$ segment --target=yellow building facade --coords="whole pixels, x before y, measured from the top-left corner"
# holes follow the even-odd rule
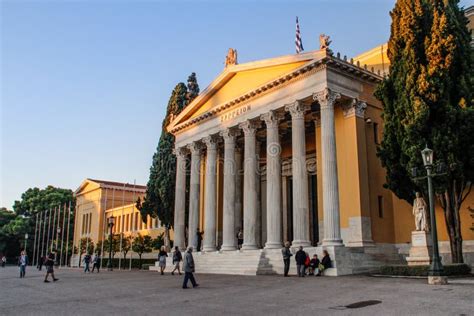
[[[385,44],[352,58],[347,58],[322,46],[320,50],[245,63],[228,65],[208,87],[169,124],[168,129],[176,138],[177,172],[175,214],[175,245],[181,247],[197,245],[194,231],[198,228],[204,232],[203,251],[197,260],[205,260],[206,254],[219,263],[218,252],[222,258],[237,249],[237,234],[241,229],[243,234],[242,252],[258,251],[255,261],[263,253],[273,266],[281,265],[278,251],[286,240],[295,247],[302,246],[319,254],[324,249],[329,251],[334,261],[335,275],[355,273],[371,265],[403,262],[411,245],[411,234],[415,227],[411,205],[399,199],[390,191],[384,188],[385,171],[376,155],[376,149],[383,136],[382,104],[374,97],[375,89],[390,69]],[[460,213],[464,243],[465,260],[470,263],[474,262],[474,234],[468,206],[474,206],[474,194],[469,194]],[[441,252],[444,262],[450,262],[449,242],[442,209],[436,206],[437,225]],[[189,193],[185,190],[189,180]],[[185,213],[190,215],[185,223]]]
[[[73,243],[76,248],[80,250],[80,245],[81,239],[85,238],[90,241],[95,245],[108,238],[109,230],[107,226],[108,217],[115,216],[115,224],[113,228],[113,234],[119,234],[123,232],[124,236],[150,235],[153,239],[165,231],[158,219],[154,218],[148,217],[146,222],[143,222],[139,211],[135,206],[137,199],[145,196],[146,190],[146,186],[102,180],[90,179],[85,179],[75,192],[76,201],[75,214],[74,236]],[[72,259],[72,265],[78,266],[79,254],[75,254]],[[107,254],[107,248],[100,252]],[[143,256],[146,257],[151,254]]]

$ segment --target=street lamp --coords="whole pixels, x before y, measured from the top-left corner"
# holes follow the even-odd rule
[[[434,208],[434,197],[432,181],[433,176],[439,175],[441,174],[432,174],[433,164],[433,151],[427,147],[421,151],[424,166],[427,172],[428,188],[430,215],[431,229],[433,245],[433,256],[428,275],[428,282],[431,284],[442,284],[447,283],[447,278],[443,275],[444,273],[439,254],[438,246],[438,242],[436,222],[436,216]]]
[[[116,217],[112,216],[108,218],[109,236],[109,255],[108,266],[107,264],[108,271],[112,271],[113,270],[112,265],[112,230],[115,223],[115,218]]]

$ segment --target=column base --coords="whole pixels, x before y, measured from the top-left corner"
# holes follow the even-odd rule
[[[217,250],[216,247],[208,246],[203,246],[203,247],[202,251],[205,252],[215,252]]]
[[[244,244],[246,243],[243,244],[241,249],[244,250],[255,250],[259,249],[256,244]]]
[[[267,249],[281,249],[282,247],[282,243],[280,242],[268,242],[266,243],[264,248]]]
[[[219,250],[224,251],[233,251],[237,250],[237,247],[234,245],[222,245],[221,249]]]
[[[294,240],[293,239],[291,247],[292,246],[293,247],[298,247],[302,246],[304,247],[308,247],[312,246],[310,241],[308,240]]]
[[[336,239],[332,240],[324,239],[322,243],[322,246],[344,246],[344,245],[341,239]]]
[[[445,276],[428,276],[428,284],[433,285],[447,285],[448,283],[448,278]]]

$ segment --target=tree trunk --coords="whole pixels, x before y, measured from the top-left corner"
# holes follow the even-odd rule
[[[463,187],[458,191],[454,180],[443,194],[438,194],[438,199],[444,212],[445,222],[449,238],[450,244],[451,257],[453,263],[463,263],[462,242],[461,225],[459,213],[462,201],[462,195]]]
[[[137,254],[139,255],[139,270],[143,269],[142,268],[141,262],[142,254],[141,253]]]

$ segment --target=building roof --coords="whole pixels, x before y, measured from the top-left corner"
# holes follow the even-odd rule
[[[175,133],[187,127],[215,116],[219,113],[279,88],[298,77],[302,77],[311,70],[323,64],[329,64],[340,69],[345,72],[356,74],[364,79],[377,82],[383,79],[380,75],[357,63],[352,60],[349,62],[346,57],[341,58],[339,53],[334,55],[325,50],[315,50],[304,53],[289,55],[228,66],[176,117],[172,120],[167,129],[170,133]]]
[[[103,188],[104,189],[112,189],[129,191],[142,193],[146,192],[147,187],[143,185],[132,184],[112,181],[102,180],[87,178],[82,182],[80,186],[76,189],[75,194],[76,195],[83,193],[84,189],[90,184],[96,185],[93,189]]]

